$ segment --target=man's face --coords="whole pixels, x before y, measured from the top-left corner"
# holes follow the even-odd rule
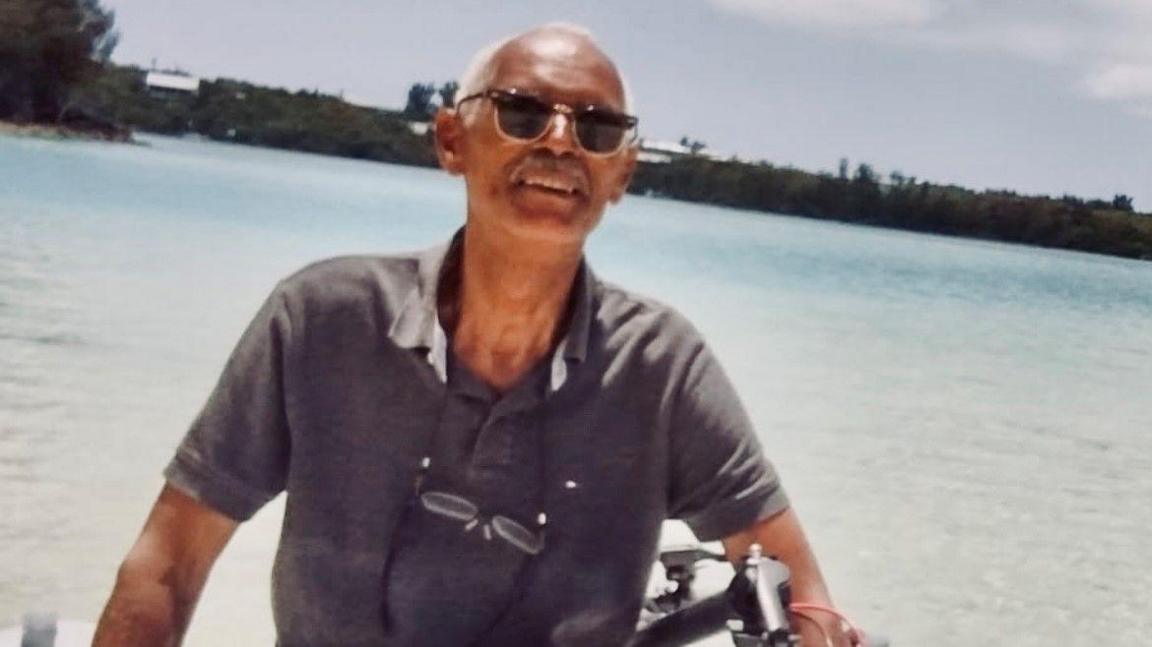
[[[599,222],[607,203],[621,199],[635,164],[635,147],[627,146],[612,155],[589,154],[578,144],[571,116],[554,115],[544,135],[536,141],[520,141],[501,133],[496,124],[494,102],[486,98],[467,102],[456,112],[446,111],[437,117],[438,146],[442,165],[450,171],[462,173],[467,181],[469,226],[494,227],[519,239],[556,243],[581,243]],[[544,32],[527,37],[504,47],[493,60],[491,79],[486,89],[513,90],[536,97],[549,104],[593,105],[624,112],[622,85],[612,63],[588,41],[568,34]]]

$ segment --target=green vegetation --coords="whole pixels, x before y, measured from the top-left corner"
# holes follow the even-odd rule
[[[26,124],[48,124],[114,131],[109,124],[89,122],[70,110],[76,85],[97,76],[117,43],[118,35],[113,29],[114,17],[113,12],[103,9],[98,0],[4,0],[0,5],[0,120]]]
[[[458,82],[450,81],[437,88],[434,83],[415,83],[409,88],[406,105],[402,113],[407,119],[421,121],[429,121],[435,113],[439,106],[454,107],[455,97],[459,87]],[[439,95],[440,100],[438,104],[433,102],[433,97]]]
[[[846,159],[841,161],[839,175],[817,174],[774,166],[764,162],[717,161],[700,156],[689,156],[664,164],[641,164],[630,188],[631,192],[726,206],[900,229],[1077,250],[1152,260],[1152,215],[1134,213],[1131,197],[1119,195],[1109,202],[1072,197],[1023,196],[1009,191],[978,192],[955,186],[937,185],[892,173],[885,184],[868,164],[861,164],[850,178]]]
[[[113,15],[96,0],[2,0],[0,7],[0,120],[62,127],[112,137],[126,137],[125,127],[171,135],[194,134],[217,140],[421,166],[435,166],[436,160],[428,135],[414,133],[412,124],[426,124],[438,105],[453,105],[458,84],[415,83],[410,87],[403,112],[352,105],[339,98],[314,91],[293,92],[225,79],[201,82],[197,93],[148,89],[143,69],[108,64],[108,58],[117,41]],[[684,137],[680,142],[691,154],[664,164],[640,163],[631,190],[636,193],[756,210],[911,230],[1152,259],[1152,216],[1135,213],[1132,198],[1119,194],[1110,201],[1023,196],[1007,191],[977,192],[955,186],[936,185],[893,173],[884,182],[868,164],[860,164],[850,176],[848,160],[841,160],[837,174],[815,174],[761,162],[719,161],[700,154],[707,145]]]
[[[145,71],[133,67],[109,66],[104,75],[77,90],[76,104],[85,111],[140,130],[176,136],[194,134],[217,140],[411,165],[434,166],[437,161],[427,136],[414,133],[401,113],[350,104],[338,97],[311,91],[292,92],[228,79],[201,82],[198,93],[185,94],[150,92],[145,84]]]

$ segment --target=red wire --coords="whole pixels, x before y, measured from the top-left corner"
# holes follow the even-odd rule
[[[812,611],[821,611],[829,613],[835,616],[847,626],[849,638],[853,644],[862,647],[868,647],[865,633],[854,625],[845,615],[834,608],[823,605],[810,603],[796,602],[789,605],[789,611],[800,612],[807,610]],[[805,618],[812,619],[808,616],[804,615]]]

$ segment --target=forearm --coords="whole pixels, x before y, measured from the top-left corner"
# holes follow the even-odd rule
[[[180,595],[171,581],[128,573],[122,568],[115,587],[101,617],[92,647],[179,647],[195,606],[195,596]]]
[[[170,485],[166,484],[153,508],[142,532],[118,571],[115,587],[99,623],[93,647],[179,647],[213,564],[239,523],[204,505]]]
[[[820,607],[835,608],[824,579],[814,555],[801,530],[799,536],[786,544],[777,556],[791,571],[792,602]],[[801,636],[801,645],[817,647],[848,645],[848,639],[841,630],[841,622],[835,615],[818,609],[806,609],[791,612],[793,630]],[[769,550],[765,549],[768,554],[773,554]]]
[[[789,509],[781,514],[776,528],[771,529],[761,535],[758,539],[765,554],[772,555],[788,566],[791,573],[791,586],[794,601],[831,606],[831,597],[815,556],[793,511]]]

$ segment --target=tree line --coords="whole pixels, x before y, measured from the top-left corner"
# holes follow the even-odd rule
[[[203,80],[197,93],[180,95],[150,91],[145,83],[146,71],[135,67],[109,65],[103,75],[76,89],[76,105],[86,112],[134,129],[168,135],[198,135],[215,140],[419,166],[436,166],[436,158],[427,136],[413,132],[403,113],[351,104],[339,97],[312,90],[292,91],[228,79]]]
[[[634,193],[747,209],[924,232],[1085,251],[1152,260],[1152,214],[1135,214],[1131,197],[1119,194],[1109,201],[1072,197],[1024,196],[1011,191],[975,191],[952,185],[938,185],[893,173],[885,183],[868,164],[862,164],[849,176],[845,159],[838,174],[808,172],[761,162],[721,161],[698,156],[688,156],[664,164],[640,164],[630,189]]]

